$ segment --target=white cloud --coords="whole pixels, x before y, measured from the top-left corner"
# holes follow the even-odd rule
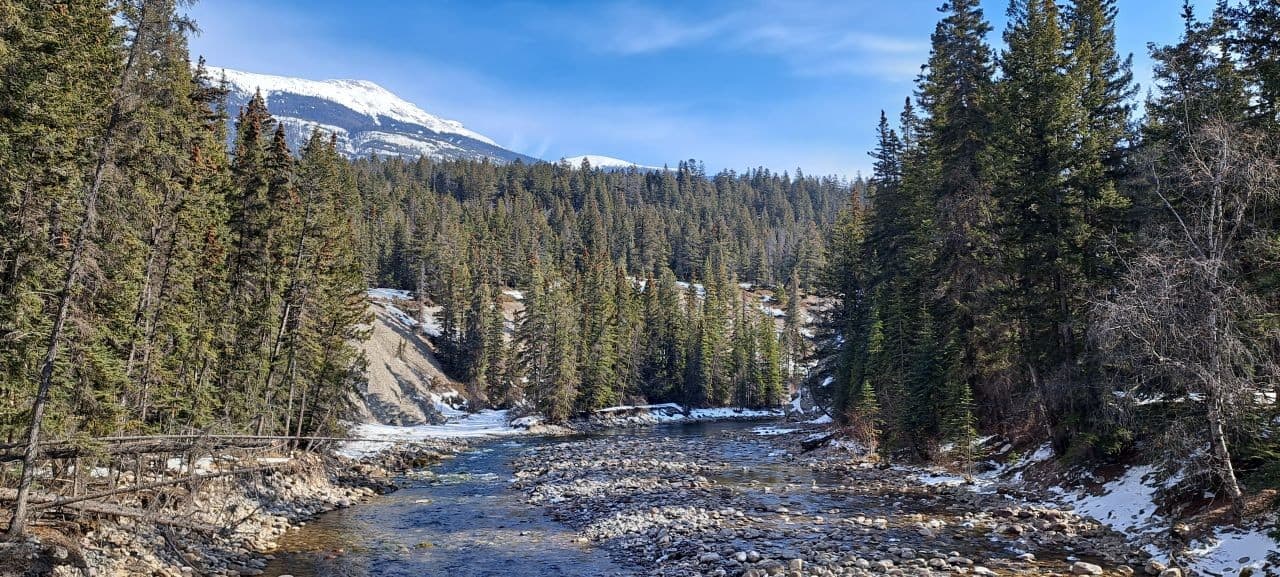
[[[643,55],[701,45],[722,50],[771,56],[787,64],[792,73],[801,76],[837,75],[872,76],[888,80],[911,80],[929,51],[927,39],[901,38],[859,30],[869,24],[861,9],[841,4],[808,0],[748,0],[728,6],[712,17],[663,11],[636,4],[609,4],[597,11],[555,16],[560,27],[590,49],[625,56]]]
[[[605,9],[600,21],[593,28],[595,37],[591,40],[608,51],[626,55],[652,53],[700,42],[721,33],[726,21],[722,19],[702,21],[681,21],[661,12],[631,5],[614,5]],[[643,24],[643,31],[632,29],[637,24]],[[619,26],[628,33],[613,33]]]

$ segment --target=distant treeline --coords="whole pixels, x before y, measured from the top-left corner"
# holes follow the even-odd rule
[[[800,313],[789,315],[781,341],[772,317],[762,313],[759,301],[743,302],[739,280],[776,288],[797,304],[800,291],[816,282],[827,258],[823,231],[853,195],[862,193],[861,183],[753,170],[743,176],[727,171],[708,178],[694,160],[664,171],[609,171],[583,166],[391,159],[363,159],[354,163],[364,204],[369,274],[382,285],[416,291],[424,305],[440,305],[443,334],[435,341],[446,370],[493,406],[519,406],[526,400],[555,420],[622,402],[680,402],[692,405],[776,406],[787,399],[784,380],[803,359],[804,341],[799,335]],[[509,339],[500,311],[503,287],[528,288],[527,307]],[[692,290],[688,280],[704,283],[703,291]]]

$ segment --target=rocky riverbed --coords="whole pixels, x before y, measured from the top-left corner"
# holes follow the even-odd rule
[[[0,547],[0,576],[53,574],[63,576],[188,575],[329,577],[447,574],[457,577],[492,575],[830,576],[835,575],[1143,575],[1181,577],[1181,569],[1162,567],[1131,542],[1092,519],[1034,501],[1034,496],[992,483],[965,484],[959,477],[906,467],[887,467],[862,458],[851,444],[836,442],[808,452],[809,441],[827,435],[824,425],[722,422],[619,428],[556,437],[528,436],[488,440],[425,440],[355,462],[309,454],[292,455],[287,469],[243,477],[215,479],[170,495],[160,504],[151,493],[129,496],[120,504],[189,516],[192,521],[231,527],[216,534],[122,519],[52,518],[29,541]],[[373,497],[389,488],[400,488],[391,496]]]
[[[875,467],[847,448],[833,447],[802,455],[801,442],[807,431],[767,428],[731,429],[696,437],[606,437],[532,448],[515,461],[515,484],[530,504],[545,507],[550,515],[578,530],[581,540],[597,544],[639,574],[672,576],[995,575],[1181,575],[1179,570],[1165,568],[1097,522],[1053,507],[1036,505],[995,490],[932,479],[915,469]]]
[[[325,512],[351,507],[395,487],[391,482],[397,471],[423,468],[468,448],[466,442],[441,440],[414,444],[366,462],[354,463],[307,453],[268,456],[261,459],[286,465],[279,470],[266,473],[212,479],[189,486],[177,486],[162,493],[146,492],[122,495],[118,504],[153,511],[158,515],[197,524],[226,527],[217,533],[126,518],[51,517],[31,529],[28,536],[21,542],[0,542],[0,577],[47,575],[62,577],[123,577],[146,576],[169,577],[212,576],[245,577],[263,574],[281,537]],[[122,473],[120,483],[134,483],[133,472]],[[145,475],[139,482],[159,481],[164,475]]]

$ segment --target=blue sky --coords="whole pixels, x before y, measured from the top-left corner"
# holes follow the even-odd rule
[[[867,154],[880,109],[898,112],[926,55],[940,0],[547,1],[255,0],[204,0],[190,10],[202,32],[190,42],[194,53],[204,55],[211,64],[255,72],[312,78],[355,78],[375,81],[438,116],[454,119],[516,151],[551,160],[579,154],[603,154],[653,166],[696,157],[713,170],[757,167],[850,176],[871,166]],[[1119,0],[1118,34],[1121,50],[1135,54],[1135,73],[1146,91],[1150,71],[1146,42],[1172,43],[1181,31],[1179,0]],[[1007,0],[985,0],[984,6],[998,42]]]

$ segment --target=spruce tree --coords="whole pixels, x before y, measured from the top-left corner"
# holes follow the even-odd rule
[[[1000,59],[1002,78],[997,90],[1000,113],[995,120],[996,143],[990,154],[999,217],[998,224],[1007,286],[1001,303],[1017,322],[1013,336],[1016,359],[996,361],[1005,366],[1025,367],[1025,378],[1040,406],[1039,417],[1059,440],[1058,422],[1061,408],[1052,405],[1050,386],[1066,391],[1080,385],[1079,359],[1083,349],[1084,309],[1088,295],[1085,273],[1085,239],[1091,235],[1082,192],[1069,183],[1081,114],[1077,109],[1081,89],[1079,76],[1065,74],[1070,65],[1065,36],[1055,2],[1048,0],[1017,0],[1011,4],[1005,39],[1008,46]],[[957,400],[965,394],[952,393]]]
[[[758,324],[756,378],[756,406],[763,407],[775,407],[784,404],[787,399],[787,392],[783,376],[781,348],[772,318],[764,316]]]
[[[919,99],[927,116],[921,136],[928,164],[916,167],[931,184],[935,224],[935,244],[927,293],[936,295],[928,306],[936,327],[931,332],[936,344],[926,345],[916,355],[926,355],[928,350],[945,351],[943,370],[932,384],[920,383],[916,386],[937,386],[948,392],[940,397],[959,396],[965,388],[971,392],[983,381],[985,347],[992,327],[988,289],[996,283],[991,182],[983,170],[984,159],[991,135],[992,57],[984,38],[990,29],[977,0],[956,0],[945,3],[940,10],[946,14],[931,37],[932,46],[927,68],[920,80]],[[915,409],[936,412],[939,406]]]
[[[613,282],[614,276],[610,263],[600,254],[590,262],[582,278],[580,295],[577,299],[581,306],[581,345],[582,357],[579,393],[576,406],[579,411],[593,411],[617,404],[620,389],[617,320],[618,311]]]

